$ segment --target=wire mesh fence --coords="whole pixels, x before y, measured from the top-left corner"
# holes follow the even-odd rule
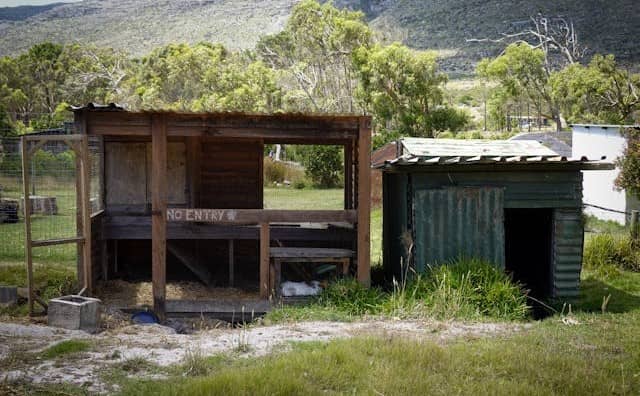
[[[78,235],[77,223],[79,206],[77,191],[77,183],[78,157],[73,148],[60,139],[54,139],[40,143],[36,141],[28,141],[26,149],[32,153],[28,165],[29,178],[28,195],[31,205],[31,220],[32,240],[42,240],[72,238]],[[21,138],[1,138],[0,143],[0,262],[24,260],[25,250],[24,200]],[[90,198],[92,213],[102,209],[102,202],[100,198],[101,180],[102,142],[98,139],[91,139],[89,143],[91,186]],[[76,262],[77,249],[75,244],[54,246],[38,247],[33,250],[34,261]]]

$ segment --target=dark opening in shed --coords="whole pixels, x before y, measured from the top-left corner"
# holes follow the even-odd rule
[[[505,269],[507,273],[511,274],[514,280],[524,285],[533,297],[540,298],[550,295],[552,283],[552,259],[551,255],[552,231],[552,209],[532,209],[512,208],[505,210],[504,220],[505,242]]]

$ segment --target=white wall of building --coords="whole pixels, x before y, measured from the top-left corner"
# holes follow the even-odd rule
[[[615,161],[623,152],[626,143],[619,126],[579,125],[572,125],[572,156],[577,158],[585,156],[591,159],[599,159],[604,155],[608,161]],[[583,203],[624,211],[627,209],[626,193],[615,189],[614,182],[619,173],[618,169],[603,171],[583,171]],[[622,224],[625,224],[625,215],[593,208],[586,207],[585,212],[604,220],[612,220]]]

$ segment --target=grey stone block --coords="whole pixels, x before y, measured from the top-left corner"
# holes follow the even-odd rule
[[[18,295],[16,286],[0,286],[0,307],[8,307],[17,304]]]
[[[48,322],[49,326],[59,327],[74,330],[81,330],[93,333],[99,329],[100,319],[100,306],[101,302],[99,299],[75,295],[69,295],[49,300],[48,311]]]

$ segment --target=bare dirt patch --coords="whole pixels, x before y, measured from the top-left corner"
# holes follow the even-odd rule
[[[107,330],[95,335],[90,335],[83,332],[57,329],[35,324],[0,323],[0,381],[28,381],[36,384],[59,383],[70,383],[85,387],[89,392],[106,393],[117,390],[101,375],[110,368],[120,366],[132,361],[146,362],[156,366],[165,367],[182,363],[188,351],[196,351],[203,356],[225,353],[243,356],[258,356],[286,350],[292,342],[321,341],[359,336],[408,337],[440,343],[462,337],[488,337],[505,335],[527,329],[532,324],[494,323],[474,323],[419,321],[370,320],[358,322],[305,322],[268,326],[251,326],[243,328],[216,328],[196,331],[191,334],[177,334],[173,328],[157,325],[129,325]],[[40,358],[37,353],[58,342],[70,339],[82,339],[91,342],[91,350],[80,355],[72,355],[50,360]],[[31,359],[11,359],[17,352]],[[147,374],[158,376],[158,372]],[[135,376],[145,376],[144,372]]]

